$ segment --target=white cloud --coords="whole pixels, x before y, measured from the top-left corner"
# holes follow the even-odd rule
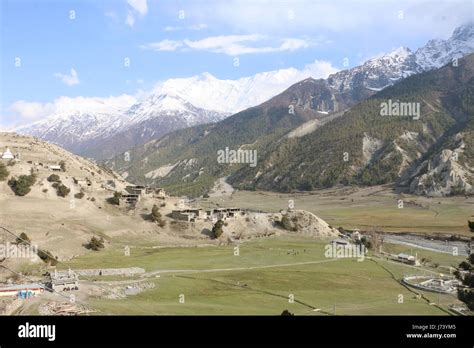
[[[329,31],[335,33],[343,33],[349,31],[366,32],[377,36],[382,29],[384,33],[397,33],[411,37],[415,31],[419,35],[431,38],[435,37],[448,38],[454,27],[472,19],[472,0],[452,0],[448,1],[430,0],[386,0],[382,1],[372,0],[317,0],[287,0],[283,1],[265,0],[227,0],[213,2],[213,6],[204,7],[200,2],[188,2],[188,11],[192,13],[195,21],[203,22],[213,26],[243,33],[251,33],[256,32],[268,34],[294,35],[303,31],[307,33],[317,33],[323,31]],[[404,20],[397,19],[398,11],[404,11]]]
[[[133,27],[135,23],[135,14],[138,14],[138,16],[142,17],[146,15],[148,13],[148,9],[147,0],[127,0],[127,4],[129,5],[130,9],[127,14],[127,16],[125,22],[128,26]]]
[[[77,72],[76,71],[74,68],[71,68],[70,73],[70,75],[66,74],[59,73],[55,73],[54,76],[58,78],[65,84],[69,86],[71,86],[76,85],[80,83]]]
[[[149,49],[157,51],[174,51],[179,48],[183,46],[183,42],[177,41],[165,39],[159,42],[151,43],[139,46],[144,49]]]
[[[112,11],[109,11],[104,13],[105,16],[114,20],[117,20],[118,17],[116,13]]]
[[[135,20],[134,16],[130,13],[128,13],[126,19],[126,21],[125,21],[128,26],[133,27],[135,22]]]
[[[179,31],[182,30],[188,30],[197,31],[205,29],[208,27],[206,24],[194,24],[196,25],[182,26],[166,26],[163,30],[167,32]]]
[[[315,60],[315,61],[309,64],[305,65],[304,69],[301,70],[301,80],[307,77],[311,77],[317,79],[326,78],[330,75],[335,73],[339,71],[338,69],[333,66],[330,62],[326,61]]]
[[[38,102],[30,102],[22,100],[17,101],[10,105],[7,110],[14,116],[16,126],[21,124],[30,123],[51,116],[76,112],[87,113],[85,112],[98,113],[116,113],[129,107],[137,101],[136,97],[131,95],[123,94],[124,95],[105,97],[69,97],[63,96],[58,98],[51,102],[42,103]]]
[[[248,54],[280,52],[287,51],[293,51],[309,47],[317,43],[306,39],[292,38],[288,38],[281,40],[279,45],[264,45],[261,41],[268,41],[268,37],[263,35],[253,34],[248,35],[231,35],[213,36],[198,40],[191,40],[187,39],[181,40],[171,40],[167,39],[157,42],[139,46],[145,49],[151,49],[157,51],[174,51],[178,49],[184,49],[201,50],[216,53],[221,53],[233,56]],[[260,46],[255,44],[260,42]]]
[[[31,121],[43,118],[48,115],[54,110],[54,106],[52,103],[48,103],[28,102],[23,100],[19,100],[12,104],[8,109],[9,112],[11,112],[17,116],[17,119],[20,119],[24,121]]]
[[[147,0],[127,0],[128,5],[134,9],[132,10],[134,10],[142,16],[146,15],[148,11],[148,9]]]

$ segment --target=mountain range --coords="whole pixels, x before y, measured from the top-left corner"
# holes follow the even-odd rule
[[[60,145],[78,154],[97,159],[110,158],[133,147],[141,145],[175,130],[221,121],[230,115],[261,103],[311,74],[311,68],[301,71],[292,68],[257,74],[253,76],[234,80],[220,80],[207,73],[189,78],[170,79],[160,84],[139,101],[131,100],[130,105],[105,105],[103,100],[92,103],[86,108],[72,106],[64,110],[56,110],[47,118],[28,125],[16,128],[16,132],[29,134]],[[432,40],[414,52],[407,48],[401,47],[387,54],[369,60],[359,66],[332,74],[320,84],[322,93],[314,100],[306,101],[307,105],[316,103],[310,107],[322,114],[336,114],[370,97],[379,91],[409,76],[439,67],[474,50],[474,25],[469,24],[457,28],[448,40]]]
[[[225,177],[236,188],[280,191],[309,190],[337,185],[373,185],[393,183],[400,189],[417,194],[438,195],[472,193],[474,184],[473,157],[474,54],[461,59],[445,58],[448,64],[441,68],[418,73],[399,79],[379,92],[366,88],[368,97],[357,103],[357,96],[340,87],[334,88],[329,80],[305,79],[263,104],[240,112],[214,124],[197,126],[171,133],[161,138],[130,150],[130,161],[125,161],[122,155],[106,162],[130,181],[156,184],[167,188],[177,194],[199,195],[207,193],[218,178]],[[257,150],[258,159],[256,167],[241,163],[225,164],[217,163],[217,152],[226,149]],[[412,103],[419,108],[419,114],[382,117],[381,106],[393,103]],[[363,83],[374,82],[373,77]]]

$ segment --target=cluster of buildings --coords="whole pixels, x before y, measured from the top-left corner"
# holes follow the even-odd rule
[[[25,162],[31,164],[32,164],[38,169],[37,167],[41,167],[45,169],[47,169],[54,172],[58,172],[62,171],[62,169],[60,165],[54,164],[44,164],[40,162],[34,162],[29,160]]]
[[[187,209],[173,210],[171,215],[173,219],[183,221],[191,222],[195,222],[198,220],[208,220],[214,222],[219,220],[223,220],[234,219],[240,216],[245,216],[248,212],[240,208],[216,208],[205,211],[201,209]]]
[[[49,280],[45,285],[37,283],[25,284],[13,284],[0,287],[0,297],[17,297],[23,299],[25,299],[38,296],[43,294],[45,290],[56,291],[54,292],[77,290],[79,289],[79,283],[77,274],[70,270],[68,271],[59,271],[49,272]]]
[[[130,185],[125,187],[125,192],[122,193],[120,200],[120,205],[135,206],[139,202],[142,197],[147,197],[161,199],[165,199],[167,195],[163,188],[152,188],[147,186],[137,185]]]

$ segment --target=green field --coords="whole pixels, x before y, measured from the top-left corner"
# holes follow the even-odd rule
[[[272,237],[243,243],[239,248],[240,256],[234,256],[234,247],[167,248],[159,249],[133,248],[129,256],[124,256],[120,249],[91,253],[73,260],[70,265],[74,268],[95,268],[99,264],[103,267],[123,267],[136,266],[145,268],[147,272],[161,271],[159,279],[155,277],[156,273],[151,274],[148,281],[155,282],[155,288],[121,300],[111,300],[98,297],[89,299],[88,303],[102,314],[136,314],[191,315],[195,314],[216,315],[220,314],[239,315],[279,315],[285,308],[298,315],[333,315],[335,310],[336,315],[416,315],[447,315],[446,312],[422,299],[416,299],[415,294],[401,285],[398,281],[405,274],[422,274],[430,271],[376,258],[372,260],[367,258],[361,262],[351,259],[327,259],[324,255],[325,242],[299,237]],[[430,302],[439,303],[446,310],[448,304],[457,303],[455,296],[425,293]],[[438,253],[426,252],[426,256],[434,257],[441,255],[440,264],[456,262],[462,258],[450,259]],[[290,293],[294,296],[294,303],[289,302]],[[180,294],[184,295],[184,303],[179,302]],[[399,295],[403,295],[403,303],[398,303]]]

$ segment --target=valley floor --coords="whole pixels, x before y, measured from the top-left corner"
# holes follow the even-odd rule
[[[417,254],[418,258],[428,260],[423,266],[417,267],[392,261],[385,257],[369,254],[360,262],[355,259],[334,259],[325,257],[325,248],[330,242],[288,233],[277,236],[255,238],[228,245],[219,246],[202,236],[194,240],[166,236],[153,230],[147,231],[149,225],[134,218],[142,232],[123,233],[125,217],[105,206],[103,216],[110,215],[111,221],[104,219],[100,225],[91,220],[83,223],[96,227],[94,233],[110,237],[105,250],[81,252],[60,263],[59,269],[95,269],[141,267],[145,273],[131,276],[80,277],[80,291],[75,291],[76,303],[90,310],[90,314],[161,315],[277,315],[286,309],[297,315],[451,315],[450,306],[460,304],[455,295],[427,292],[405,287],[400,281],[405,275],[430,275],[449,274],[450,267],[456,267],[465,257],[399,244],[384,244],[384,251],[393,254],[403,253]],[[219,205],[223,207],[239,207],[269,212],[277,212],[288,207],[288,200],[293,200],[295,208],[311,211],[325,220],[334,227],[369,229],[375,226],[385,232],[409,232],[429,235],[444,234],[456,234],[468,236],[467,218],[472,213],[473,199],[461,197],[449,198],[431,198],[404,196],[403,209],[397,206],[398,197],[387,188],[379,187],[362,190],[326,190],[308,194],[288,195],[263,192],[235,192],[231,195],[213,197],[190,203],[204,208]],[[45,305],[55,302],[67,304],[67,298],[56,293],[47,293],[24,304],[12,314],[44,314]],[[30,277],[39,277],[44,268],[37,264],[24,269]],[[124,253],[124,246],[130,247],[130,255]],[[61,236],[62,245],[70,241]],[[120,226],[121,233],[113,233]],[[63,222],[69,225],[71,217]]]

